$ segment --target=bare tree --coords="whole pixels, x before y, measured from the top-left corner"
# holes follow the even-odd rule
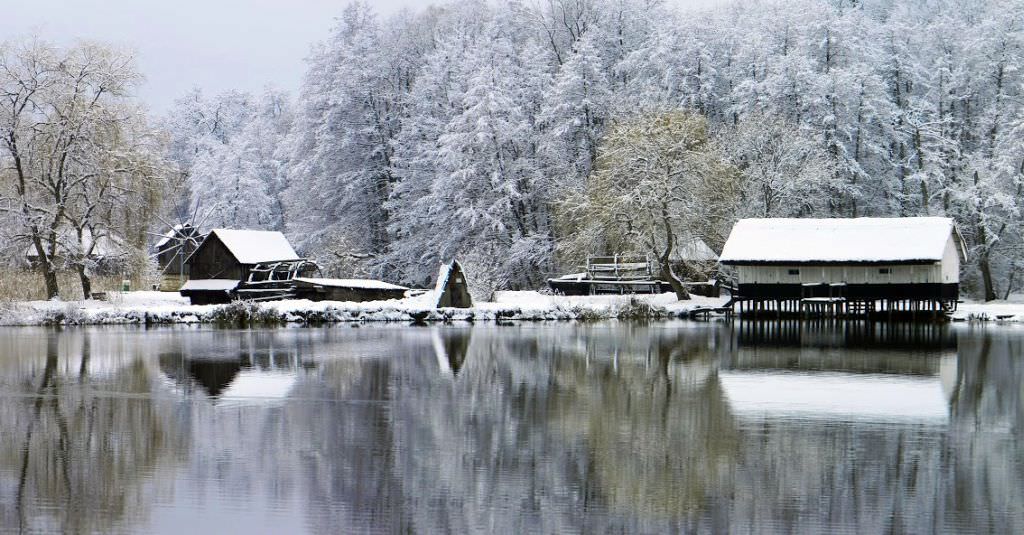
[[[83,43],[64,49],[36,40],[0,46],[0,166],[0,208],[10,216],[15,237],[32,245],[50,298],[58,296],[57,272],[68,264],[78,270],[86,297],[90,291],[89,261],[102,237],[110,235],[116,226],[137,223],[140,210],[158,204],[163,166],[155,137],[145,127],[144,114],[131,103],[131,92],[140,79],[130,55],[99,44]]]

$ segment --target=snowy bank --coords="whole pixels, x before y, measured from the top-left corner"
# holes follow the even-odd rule
[[[696,296],[687,301],[677,301],[673,294],[646,295],[554,296],[532,291],[514,291],[496,292],[492,302],[478,302],[472,309],[433,308],[433,292],[406,299],[365,302],[290,300],[222,305],[191,305],[188,300],[175,293],[140,291],[110,293],[107,301],[36,301],[0,304],[0,325],[12,326],[27,325],[175,324],[180,323],[262,324],[306,324],[383,321],[403,322],[524,320],[528,321],[624,318],[661,318],[684,317],[694,308],[723,306],[728,297],[712,298]],[[1024,298],[986,303],[963,302],[953,317],[954,321],[1024,322]]]
[[[1024,295],[1014,295],[1008,300],[1001,300],[989,302],[965,302],[958,305],[957,312],[953,314],[953,321],[988,321],[1018,323],[1024,322]]]
[[[695,297],[688,301],[677,301],[673,294],[626,296],[550,296],[531,291],[513,292],[496,292],[493,302],[481,302],[469,309],[433,308],[434,296],[432,292],[400,300],[361,302],[290,300],[222,305],[193,305],[175,293],[142,291],[109,294],[107,301],[33,301],[0,305],[0,325],[66,325],[216,323],[245,325],[286,323],[307,324],[339,322],[388,321],[402,322],[528,320],[558,320],[624,318],[659,318],[682,317],[696,307],[721,306],[728,298]]]

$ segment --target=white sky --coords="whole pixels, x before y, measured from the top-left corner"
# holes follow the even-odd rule
[[[174,99],[199,86],[209,95],[232,89],[258,91],[269,84],[293,92],[298,88],[305,69],[304,59],[313,43],[324,39],[349,0],[0,0],[0,42],[33,34],[64,45],[78,38],[98,39],[133,49],[146,80],[139,90],[139,97],[156,113],[167,111]],[[371,0],[380,14],[387,15],[403,8],[418,9],[435,2],[428,0]],[[669,0],[681,5],[707,5],[723,0]]]

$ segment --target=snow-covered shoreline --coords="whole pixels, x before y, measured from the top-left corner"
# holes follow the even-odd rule
[[[1024,302],[1020,301],[1016,295],[1011,301],[976,302],[967,302],[959,304],[957,311],[953,314],[952,319],[956,321],[983,322],[1010,323],[1024,323]]]
[[[307,324],[342,322],[484,321],[519,320],[531,321],[593,319],[624,317],[684,317],[693,308],[722,305],[728,298],[708,298],[696,296],[688,301],[676,301],[672,294],[627,296],[551,296],[532,291],[514,292],[496,292],[494,302],[480,302],[470,309],[433,308],[431,293],[400,300],[361,302],[347,302],[296,300],[270,301],[247,306],[244,310],[237,305],[193,305],[175,293],[142,291],[123,293],[110,293],[108,301],[35,301],[0,305],[0,326],[60,325],[175,324],[232,322],[240,313],[252,317],[255,322]]]
[[[470,309],[433,308],[430,294],[399,300],[364,302],[346,302],[295,300],[265,302],[241,308],[237,305],[192,305],[176,293],[139,291],[124,293],[110,293],[108,301],[40,301],[0,304],[0,326],[158,324],[233,323],[240,313],[255,323],[304,324],[359,322],[501,321],[510,320],[533,321],[558,320],[605,319],[620,317],[639,317],[660,318],[685,317],[694,308],[722,306],[728,298],[710,298],[695,296],[690,301],[676,301],[673,294],[624,296],[553,296],[531,291],[496,292],[493,302],[480,302]],[[962,303],[953,317],[953,321],[1012,323],[1024,323],[1024,302],[1001,302],[989,303]]]

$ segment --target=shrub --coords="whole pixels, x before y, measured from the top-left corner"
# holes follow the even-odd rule
[[[229,304],[218,307],[211,313],[210,318],[217,326],[227,327],[246,328],[264,326],[273,326],[283,324],[284,320],[279,314],[272,310],[261,307],[259,303],[253,301],[237,300]]]
[[[646,302],[631,298],[628,303],[619,306],[614,310],[613,315],[619,319],[662,319],[671,317],[671,313],[665,308],[652,305]]]

